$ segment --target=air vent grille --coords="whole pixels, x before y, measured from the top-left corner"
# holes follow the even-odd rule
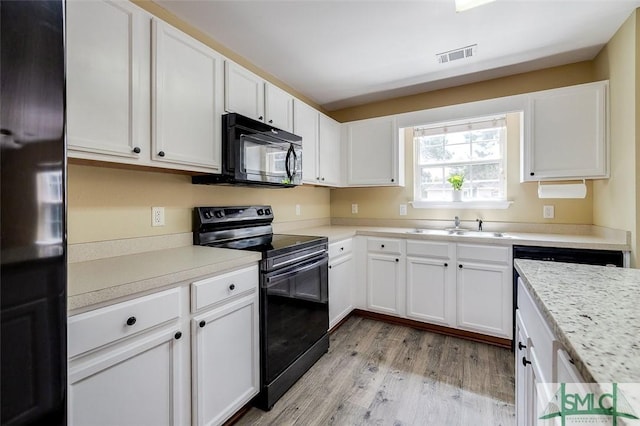
[[[439,53],[436,55],[439,63],[443,64],[458,60],[472,57],[477,55],[477,44],[472,45],[456,49],[445,52]]]

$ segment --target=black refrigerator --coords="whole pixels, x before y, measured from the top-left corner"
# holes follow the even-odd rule
[[[13,1],[1,0],[0,5],[0,77],[1,81],[0,96],[0,248],[1,364],[0,415],[2,425],[57,425],[66,423],[66,190],[64,75],[64,1]]]

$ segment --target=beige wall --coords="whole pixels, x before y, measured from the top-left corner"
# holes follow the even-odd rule
[[[581,224],[592,224],[592,183],[588,183],[587,198],[576,200],[542,200],[537,198],[537,183],[519,183],[519,136],[520,134],[518,114],[509,114],[507,121],[507,183],[507,198],[514,202],[508,209],[502,210],[471,209],[467,210],[447,209],[416,209],[409,207],[407,216],[399,216],[399,206],[413,200],[413,161],[414,151],[412,138],[405,138],[405,161],[406,179],[404,188],[355,188],[331,190],[331,216],[336,218],[397,219],[452,219],[457,215],[463,220],[472,220],[479,218],[489,221],[510,222]],[[542,219],[543,205],[555,205],[555,219]],[[359,205],[359,214],[351,214],[351,206],[354,202]]]
[[[220,205],[272,204],[277,222],[328,218],[330,214],[329,201],[329,189],[309,186],[284,189],[264,189],[218,186],[192,185],[190,176],[169,173],[151,172],[76,165],[68,165],[68,243],[73,244],[77,243],[188,232],[192,232],[192,206]],[[153,206],[165,207],[165,227],[151,227],[151,210]],[[295,204],[301,204],[301,216],[295,216]]]
[[[402,113],[501,97],[595,81],[592,60],[536,71],[445,89],[408,96],[393,99],[335,111],[328,113],[336,120],[343,122]]]
[[[640,110],[638,106],[640,98],[637,94],[640,85],[638,80],[639,72],[638,62],[640,45],[638,41],[638,21],[640,17],[635,11],[621,27],[607,45],[594,60],[596,74],[599,79],[610,79],[611,178],[607,180],[596,181],[594,185],[594,224],[631,231],[635,265],[640,264],[637,259],[638,235],[639,190],[640,191],[638,167],[640,167],[637,123]]]

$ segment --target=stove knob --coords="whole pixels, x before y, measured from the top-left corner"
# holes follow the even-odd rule
[[[203,215],[205,219],[210,219],[211,217],[211,213],[209,211],[205,211],[204,210]]]
[[[271,215],[271,211],[268,207],[266,210],[265,208],[265,214],[267,215]]]
[[[219,219],[223,216],[224,216],[224,213],[222,213],[222,210],[216,210],[213,214]]]
[[[265,213],[263,209],[258,209],[257,212],[258,215],[264,215],[264,213]]]

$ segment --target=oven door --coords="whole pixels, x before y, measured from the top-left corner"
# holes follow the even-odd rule
[[[253,133],[251,134],[241,134],[240,139],[240,168],[241,178],[248,181],[294,185],[301,185],[302,175],[302,153],[301,146],[269,135],[265,133]]]
[[[328,332],[328,258],[326,254],[301,264],[271,272],[263,273],[261,283],[261,329],[262,333],[261,338],[263,356],[262,375],[264,384],[270,383],[309,348]]]

